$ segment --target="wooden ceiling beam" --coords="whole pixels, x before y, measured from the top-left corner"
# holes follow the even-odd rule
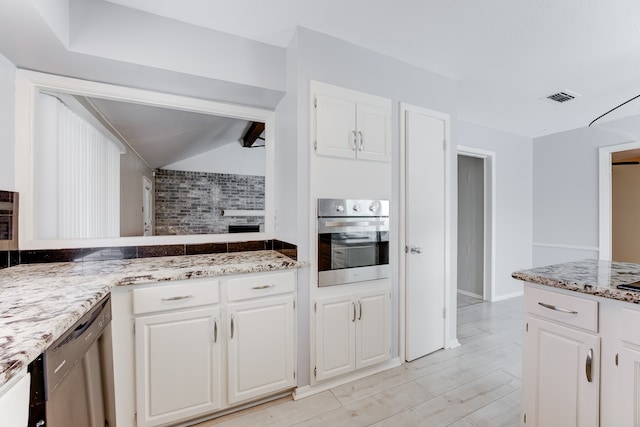
[[[251,124],[245,133],[242,139],[243,143],[243,147],[252,147],[255,142],[265,130],[265,124],[260,122],[251,122]]]

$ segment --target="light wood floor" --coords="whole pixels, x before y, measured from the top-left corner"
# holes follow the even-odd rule
[[[492,303],[475,301],[467,296],[460,299],[458,313],[458,338],[462,345],[452,350],[441,350],[396,368],[296,401],[285,398],[197,425],[197,427],[312,426],[330,427],[345,426],[383,426],[402,427],[406,426],[453,427],[492,426],[518,426],[520,416],[522,319],[523,307],[522,298]]]

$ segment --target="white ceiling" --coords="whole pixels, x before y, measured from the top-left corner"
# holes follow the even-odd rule
[[[393,0],[233,0],[107,0],[113,3],[200,26],[279,46],[286,46],[298,25],[325,33],[457,80],[459,84],[459,119],[531,137],[585,126],[596,117],[618,104],[640,93],[640,3],[636,0]],[[556,105],[540,99],[563,89],[582,95],[569,103]]]
[[[231,143],[241,144],[241,140],[251,122],[245,120],[158,107],[133,103],[94,98],[85,98],[90,100],[93,105],[108,122],[152,169],[161,168]]]

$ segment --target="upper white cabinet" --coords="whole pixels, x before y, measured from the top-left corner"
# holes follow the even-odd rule
[[[390,161],[391,127],[391,101],[388,99],[318,82],[311,82],[311,93],[313,105],[314,146],[317,155],[354,159],[381,161]]]

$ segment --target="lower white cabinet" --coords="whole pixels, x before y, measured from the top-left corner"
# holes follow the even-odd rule
[[[199,279],[115,288],[112,293],[114,360],[114,377],[117,425],[168,426],[203,417],[228,408],[292,389],[295,385],[295,334],[296,328],[295,301],[296,271],[251,274],[209,279]]]
[[[523,393],[523,410],[526,415],[526,426],[597,426],[599,409],[599,370],[600,340],[599,336],[560,324],[528,316],[526,322],[528,329],[525,340],[524,382],[528,385]]]
[[[526,328],[523,351],[523,417],[521,422],[523,426],[600,426],[605,427],[640,426],[640,327],[640,306],[631,303],[525,283]]]
[[[206,307],[139,317],[135,321],[136,369],[138,426],[142,427],[160,425],[217,410],[221,405],[221,398],[219,325],[219,307]]]
[[[525,332],[523,362],[523,423],[528,426],[599,426],[600,356],[600,338],[597,334],[597,303],[580,298],[536,289],[527,288],[525,292],[525,304],[527,311],[525,318]]]
[[[381,289],[316,298],[315,304],[315,359],[314,376],[317,382],[389,360],[391,356],[390,339],[390,291],[385,288]]]
[[[228,367],[228,403],[236,403],[284,389],[293,387],[295,383],[294,350],[293,346],[294,340],[294,300],[292,294],[280,297],[264,298],[248,302],[228,304],[228,337],[227,341]]]
[[[0,424],[4,427],[27,427],[28,422],[29,406],[30,374],[26,373],[26,367],[23,371],[17,374],[7,383],[0,387]]]

